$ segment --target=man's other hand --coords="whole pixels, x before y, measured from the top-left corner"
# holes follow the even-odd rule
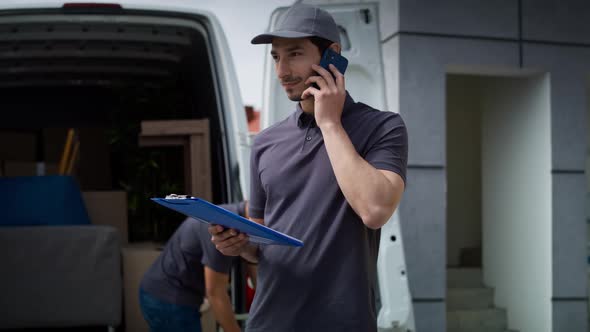
[[[248,236],[233,229],[226,229],[219,225],[211,225],[207,228],[209,232],[212,236],[211,240],[217,249],[223,254],[227,256],[238,256],[245,250],[249,240]]]

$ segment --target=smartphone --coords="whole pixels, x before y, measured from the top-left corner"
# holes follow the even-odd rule
[[[320,61],[320,66],[324,68],[331,73],[333,72],[329,68],[329,64],[333,64],[337,68],[340,73],[344,74],[348,65],[348,61],[346,58],[332,50],[333,49],[328,48],[324,52]],[[320,89],[315,83],[312,84],[315,88]]]
[[[333,49],[328,48],[324,52],[320,62],[320,66],[331,72],[328,65],[332,64],[343,74],[344,74],[348,65],[348,61],[346,58],[332,50]]]

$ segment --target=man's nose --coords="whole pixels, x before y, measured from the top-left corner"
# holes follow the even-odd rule
[[[279,59],[276,64],[276,70],[278,78],[281,79],[290,75],[291,74],[289,65],[287,61],[283,59]]]

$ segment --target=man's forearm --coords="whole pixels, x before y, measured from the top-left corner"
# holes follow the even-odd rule
[[[250,242],[245,247],[240,254],[240,256],[250,263],[257,264],[258,262],[258,252],[259,246]],[[259,224],[264,225],[264,218],[256,218],[250,217],[249,212],[248,214],[249,206],[248,201],[246,201],[245,211],[247,216],[250,220]]]
[[[395,209],[400,198],[395,193],[399,192],[385,176],[361,157],[357,152],[344,129],[341,125],[334,124],[321,129],[327,152],[339,186],[348,202],[367,227],[376,229],[385,224]]]
[[[251,263],[257,264],[258,262],[258,246],[257,244],[249,243],[249,244],[245,246],[244,250],[240,253],[240,256],[246,260]]]

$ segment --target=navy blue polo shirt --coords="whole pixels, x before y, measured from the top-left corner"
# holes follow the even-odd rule
[[[325,331],[376,331],[375,287],[380,231],[367,228],[345,199],[338,185],[328,157],[320,129],[316,126],[312,115],[305,114],[298,104],[296,111],[289,117],[255,136],[251,158],[251,188],[249,215],[255,218],[263,218],[267,226],[300,239],[306,244],[300,248],[281,246],[261,246],[259,253],[258,286],[248,322],[248,332]],[[378,111],[362,103],[357,103],[347,94],[341,122],[358,154],[377,169],[393,171],[406,180],[408,141],[405,125],[398,113]]]
[[[208,225],[204,223],[188,217],[178,228],[167,242],[162,252],[144,275],[141,282],[141,288],[148,293],[164,302],[195,307],[199,307],[205,295],[205,286],[203,266],[206,266],[217,272],[229,274],[234,257],[226,256],[217,250],[211,241],[211,237],[208,231]],[[220,207],[244,216],[244,202],[237,204],[220,205]]]

